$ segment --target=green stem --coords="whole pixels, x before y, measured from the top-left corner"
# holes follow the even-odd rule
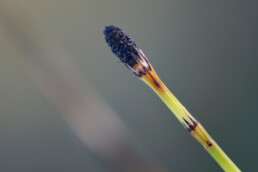
[[[214,142],[213,147],[214,148],[206,150],[208,151],[208,152],[222,168],[223,169],[225,170],[223,171],[235,172],[239,172],[240,170],[234,163],[224,152],[219,146],[218,144]]]
[[[161,99],[174,114],[177,118],[189,132],[207,151],[215,160],[221,167],[224,171],[231,172],[240,172],[240,170],[233,162],[223,151],[218,145],[210,136],[206,130],[203,127],[187,110],[162,82],[156,74],[154,70],[153,70],[144,75],[141,79],[149,86],[153,89],[153,90]]]

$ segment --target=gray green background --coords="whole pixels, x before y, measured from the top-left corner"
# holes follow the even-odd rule
[[[212,136],[237,165],[244,171],[257,171],[258,117],[258,1],[220,0],[216,1],[170,0],[151,1],[135,0],[127,1],[111,0],[96,1],[82,0],[24,0],[27,13],[35,18],[39,17],[46,23],[46,27],[79,66],[84,74],[128,127],[142,150],[161,166],[170,171],[201,171],[205,172],[222,171],[216,163],[194,139],[186,132],[182,126],[153,92],[122,65],[109,49],[104,40],[102,31],[105,25],[113,24],[120,27],[130,35],[142,49],[163,81],[186,107],[204,126]],[[22,172],[35,171],[39,172],[74,171],[105,172],[110,170],[89,150],[80,141],[71,131],[12,56],[6,49],[4,42],[0,42],[0,172]]]

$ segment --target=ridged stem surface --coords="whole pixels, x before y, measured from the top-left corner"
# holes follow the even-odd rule
[[[144,74],[141,78],[148,86],[154,90],[154,91],[161,99],[174,114],[177,118],[188,131],[207,151],[215,160],[221,167],[224,171],[231,172],[240,172],[240,170],[234,163],[223,151],[218,145],[210,136],[200,123],[196,120],[170,91],[163,83],[152,68],[152,70],[147,72],[145,76]]]

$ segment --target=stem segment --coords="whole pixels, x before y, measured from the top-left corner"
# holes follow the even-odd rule
[[[174,114],[177,118],[193,137],[202,145],[221,167],[224,171],[231,172],[240,172],[240,170],[233,162],[223,151],[218,145],[210,136],[200,123],[195,119],[179,101],[169,90],[163,83],[159,78],[152,67],[151,70],[147,71],[145,75],[143,75],[140,77],[148,86],[154,90],[154,91],[161,99]]]

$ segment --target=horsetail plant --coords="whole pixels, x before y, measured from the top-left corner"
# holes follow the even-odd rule
[[[142,51],[128,35],[123,32],[120,28],[111,25],[105,27],[104,33],[106,41],[111,48],[112,52],[124,63],[126,67],[130,69],[133,73],[150,87],[160,98],[174,114],[176,117],[191,135],[200,143],[215,160],[221,167],[224,171],[235,172],[239,172],[240,170],[211,137],[203,127],[187,110],[179,101],[170,91],[160,79],[154,70],[154,69],[147,58]]]

